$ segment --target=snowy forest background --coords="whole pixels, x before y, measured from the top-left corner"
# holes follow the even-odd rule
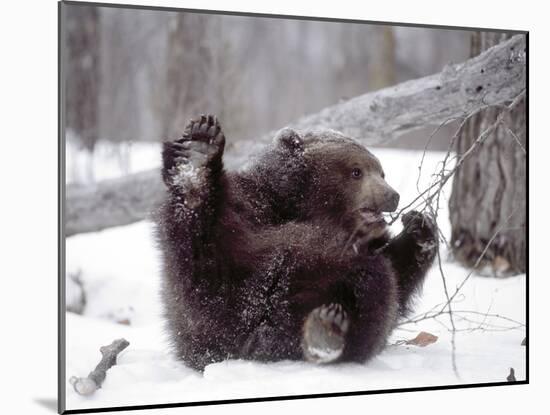
[[[120,160],[122,174],[130,171],[128,144],[138,142],[156,142],[179,136],[188,119],[206,109],[216,114],[223,123],[229,143],[254,137],[281,127],[305,114],[316,112],[327,106],[363,93],[440,71],[447,63],[464,61],[470,54],[470,33],[463,31],[359,24],[182,13],[160,11],[78,6],[67,8],[67,26],[68,34],[66,124],[68,145],[92,150],[120,142],[121,147],[111,146]],[[96,169],[86,170],[80,160],[68,167],[68,182],[88,181],[104,177]],[[417,139],[403,138],[398,142],[404,147],[424,148],[424,134],[416,134]],[[449,135],[441,134],[433,144],[438,149],[446,149]]]
[[[514,118],[505,127],[513,126],[513,135],[496,133],[484,143],[491,153],[481,153],[485,179],[467,188],[473,193],[476,186],[494,200],[492,189],[502,189],[498,217],[493,224],[480,207],[481,227],[496,238],[480,237],[473,255],[453,251],[456,223],[467,215],[448,205],[454,191],[453,180],[445,181],[437,191],[438,223],[442,238],[440,261],[431,270],[413,316],[397,328],[385,352],[364,365],[315,366],[294,361],[271,364],[237,361],[209,365],[201,375],[173,359],[163,333],[158,293],[160,263],[148,216],[115,226],[71,232],[66,239],[66,377],[86,375],[100,360],[99,347],[123,336],[131,342],[108,374],[103,387],[90,397],[80,396],[66,383],[67,409],[333,392],[476,383],[505,382],[513,373],[514,380],[525,380],[526,294],[525,243],[507,243],[525,231],[525,175],[514,186],[501,186],[490,167],[513,159],[512,168],[500,167],[501,176],[508,177],[518,168],[525,174],[526,120]],[[65,8],[65,132],[67,209],[71,208],[72,195],[85,194],[88,202],[105,185],[160,166],[160,141],[178,137],[189,118],[203,112],[217,113],[226,132],[228,152],[239,153],[240,146],[253,146],[256,138],[283,127],[303,116],[363,94],[443,71],[452,63],[462,62],[490,47],[475,44],[472,32],[453,30],[184,13],[70,5]],[[369,147],[380,158],[390,184],[401,194],[401,209],[457,164],[470,145],[461,135],[477,138],[474,117],[467,132],[462,127],[466,116],[419,128]],[[437,336],[434,343],[418,345],[412,340],[422,331]],[[508,223],[518,210],[523,214],[513,226]],[[484,250],[484,262],[470,260]],[[399,220],[392,227],[396,233],[400,230]],[[476,125],[485,125],[487,119],[478,119]],[[91,211],[74,209],[87,216]]]

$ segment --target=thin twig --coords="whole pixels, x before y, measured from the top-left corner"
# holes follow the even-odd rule
[[[483,313],[478,311],[472,310],[456,310],[456,309],[452,311],[454,315],[460,316],[461,314],[474,315],[486,316],[492,318],[508,321],[514,324],[518,327],[525,327],[525,324],[505,316],[499,314]],[[400,323],[398,326],[400,328],[407,325],[413,324],[417,324],[423,321],[430,320],[438,317],[442,315],[449,314],[448,310],[439,311],[430,313],[431,312],[426,312],[421,316],[408,319]],[[484,323],[490,326],[494,324],[491,323]]]
[[[526,154],[526,150],[518,137],[514,132],[507,124],[503,123],[504,126],[509,134],[513,137],[520,148],[524,154]]]

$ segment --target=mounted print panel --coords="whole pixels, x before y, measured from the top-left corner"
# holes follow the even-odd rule
[[[527,363],[527,85],[528,33],[493,29],[453,28],[299,17],[67,2],[60,2],[60,190],[62,198],[60,232],[60,412],[129,409],[433,389],[528,382]]]

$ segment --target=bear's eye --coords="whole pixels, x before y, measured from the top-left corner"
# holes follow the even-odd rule
[[[355,169],[352,169],[352,177],[356,179],[361,178],[363,173],[362,173],[361,169],[357,168],[353,168]]]

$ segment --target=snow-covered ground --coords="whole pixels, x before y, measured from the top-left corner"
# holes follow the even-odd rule
[[[503,279],[490,278],[473,275],[463,287],[453,304],[456,329],[455,350],[456,373],[453,369],[452,337],[448,315],[402,326],[394,332],[386,350],[368,363],[318,366],[303,362],[283,362],[267,364],[247,361],[227,361],[207,366],[203,375],[188,368],[170,355],[163,329],[159,300],[159,255],[153,241],[151,222],[142,222],[90,234],[77,235],[67,239],[66,248],[67,272],[73,274],[80,273],[87,299],[83,315],[66,313],[67,379],[72,376],[86,376],[100,360],[99,347],[123,336],[131,345],[119,355],[117,365],[110,369],[102,388],[90,397],[81,397],[66,383],[67,409],[149,404],[368,390],[506,381],[510,368],[514,368],[517,381],[526,378],[526,348],[520,345],[525,335],[524,327],[514,322],[526,323],[526,280],[524,275]],[[387,174],[386,180],[400,193],[402,207],[415,197],[419,162],[423,153],[416,151],[374,149]],[[430,271],[414,314],[419,315],[446,301],[439,267],[435,265]],[[441,255],[448,288],[451,294],[470,272],[449,259],[447,249],[442,244]],[[131,171],[158,166],[158,147],[154,145],[132,154]],[[419,188],[424,189],[444,153],[427,153]],[[113,177],[123,173],[112,160],[103,157],[94,162],[97,177]],[[438,336],[438,341],[425,347],[407,345],[401,340],[412,339],[422,330]],[[445,235],[450,235],[446,199],[439,214],[438,223]],[[395,224],[395,232],[400,231],[400,225]]]

